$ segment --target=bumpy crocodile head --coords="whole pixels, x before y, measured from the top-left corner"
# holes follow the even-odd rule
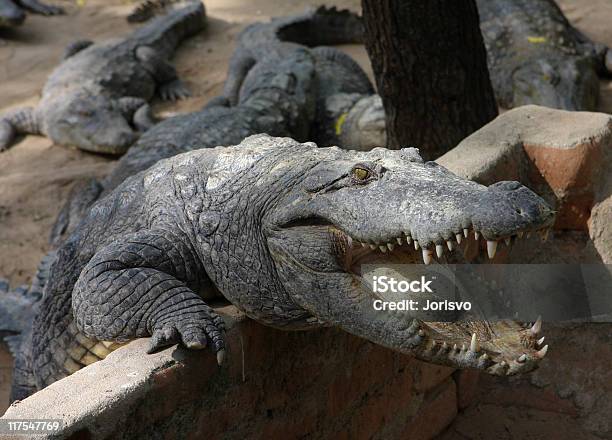
[[[21,25],[24,21],[26,17],[24,11],[10,0],[0,0],[0,27],[8,27],[17,26]]]
[[[349,332],[395,350],[412,354],[423,360],[463,368],[478,368],[497,375],[522,373],[534,369],[547,350],[537,352],[536,344],[539,323],[533,331],[513,322],[442,322],[432,318],[424,322],[412,314],[373,310],[373,301],[377,298],[361,282],[361,265],[368,263],[415,263],[423,257],[428,264],[442,245],[455,244],[466,231],[478,232],[489,243],[489,251],[494,252],[497,241],[532,231],[550,228],[554,215],[542,199],[517,182],[501,182],[488,187],[460,178],[433,162],[423,162],[415,149],[389,150],[378,148],[368,152],[347,151],[336,148],[316,149],[313,145],[293,143],[290,150],[276,153],[285,157],[266,171],[265,181],[278,183],[281,196],[272,196],[278,189],[269,188],[266,196],[257,191],[266,206],[249,209],[261,213],[261,237],[273,261],[275,276],[279,278],[284,293],[276,298],[288,296],[311,316],[304,324],[335,325]],[[258,310],[250,310],[251,316],[257,318]],[[406,242],[418,243],[418,251]],[[259,249],[259,259],[267,252]]]
[[[138,136],[128,122],[116,101],[112,101],[101,95],[94,95],[82,93],[72,93],[74,94],[59,95],[52,104],[54,110],[45,112],[44,121],[45,130],[49,137],[59,144],[77,146],[81,149],[88,151],[115,154],[123,154],[137,140]]]

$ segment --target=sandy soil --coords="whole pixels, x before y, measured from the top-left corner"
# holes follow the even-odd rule
[[[44,137],[29,136],[0,157],[0,276],[8,278],[12,283],[24,283],[28,281],[47,248],[47,237],[54,220],[71,186],[79,179],[106,174],[113,165],[113,159],[54,145]],[[12,107],[35,104],[39,93],[48,75],[57,64],[65,47],[71,42],[80,39],[99,40],[127,33],[131,27],[124,19],[132,7],[128,2],[117,0],[87,0],[81,8],[76,1],[55,0],[55,4],[65,6],[69,16],[47,17],[29,15],[23,27],[15,30],[0,30],[0,113]],[[254,0],[205,0],[210,21],[207,30],[183,44],[177,53],[174,62],[180,75],[187,83],[193,94],[192,98],[176,103],[154,102],[155,113],[162,115],[195,110],[220,92],[236,35],[245,24],[275,16],[299,12],[309,5],[320,3],[310,0]],[[561,0],[560,4],[574,23],[590,37],[612,46],[612,3],[608,0]],[[601,111],[612,112],[612,81],[602,81]],[[348,46],[344,48],[372,74],[367,57],[362,47]],[[359,10],[359,0],[336,0],[327,3]],[[6,374],[0,376],[0,396],[6,395]],[[0,400],[0,414],[4,408]]]

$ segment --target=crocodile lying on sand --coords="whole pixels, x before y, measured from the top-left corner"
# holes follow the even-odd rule
[[[205,303],[209,298],[221,295],[258,322],[286,330],[301,330],[333,325],[387,347],[413,355],[422,360],[462,368],[477,368],[498,376],[522,373],[534,369],[547,349],[536,350],[539,325],[529,330],[512,321],[447,323],[423,322],[408,314],[375,311],[372,307],[373,296],[360,286],[360,265],[370,262],[416,262],[420,255],[429,263],[437,247],[471,230],[487,240],[493,250],[497,240],[551,227],[554,216],[544,201],[518,182],[502,182],[486,187],[458,177],[433,162],[424,163],[415,149],[389,150],[377,148],[369,152],[347,151],[258,134],[233,147],[205,148],[174,156],[123,182],[111,194],[97,202],[67,241],[61,246],[50,272],[34,323],[29,348],[18,362],[32,376],[15,375],[13,398],[20,398],[59,379],[100,358],[119,343],[151,335],[150,352],[179,342],[192,350],[212,346],[220,363],[224,353],[223,320]],[[423,250],[416,252],[409,241],[417,243]]]
[[[25,20],[26,17],[25,10],[35,13],[45,15],[57,15],[65,13],[62,8],[50,5],[47,5],[36,0],[0,0],[0,28],[5,27],[12,27],[21,25]]]
[[[487,50],[489,71],[499,105],[506,108],[529,104],[535,104],[569,110],[595,110],[599,92],[598,75],[612,73],[612,54],[604,45],[595,43],[571,25],[553,0],[477,0],[481,23],[481,29]]]
[[[212,148],[226,143],[237,144],[248,136],[264,132],[276,136],[289,136],[306,141],[315,109],[313,98],[315,59],[310,52],[297,48],[281,61],[275,59],[261,63],[246,76],[237,106],[229,107],[224,99],[213,99],[200,111],[172,117],[157,124],[144,134],[119,161],[111,173],[101,181],[91,180],[75,187],[61,211],[51,233],[50,242],[54,249],[74,230],[93,202],[109,193],[127,178],[145,170],[160,160],[198,148]]]
[[[156,92],[164,99],[177,99],[188,94],[173,67],[166,62],[181,40],[193,35],[203,29],[205,21],[204,6],[198,2],[160,17],[123,39],[96,44],[84,41],[73,44],[68,50],[66,59],[51,74],[42,92],[42,97],[37,108],[23,108],[12,111],[0,118],[0,150],[7,148],[18,134],[44,134],[58,144],[71,145],[87,151],[122,155],[132,143],[136,141],[140,132],[152,126],[148,102]]]
[[[350,144],[353,148],[364,149],[366,144],[370,147],[369,131],[373,131],[376,138],[380,137],[379,132],[384,130],[384,117],[380,98],[374,95],[374,89],[366,74],[354,60],[344,53],[329,47],[320,46],[349,43],[361,43],[363,39],[363,25],[359,16],[349,11],[332,8],[321,7],[301,14],[273,19],[269,22],[260,22],[249,25],[238,35],[236,48],[231,58],[223,93],[232,105],[236,103],[245,77],[251,68],[263,60],[282,59],[297,47],[311,50],[317,60],[315,96],[318,107],[309,138],[322,146]],[[359,129],[359,136],[354,129],[352,137],[342,131],[342,125]]]

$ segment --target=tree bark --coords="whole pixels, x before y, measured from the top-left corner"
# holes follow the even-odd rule
[[[494,94],[488,72],[486,51],[480,30],[478,13],[475,0],[362,0],[366,45],[386,114],[387,148],[399,148],[409,146],[418,147],[426,160],[433,160],[458,144],[461,140],[493,119],[498,114]]]

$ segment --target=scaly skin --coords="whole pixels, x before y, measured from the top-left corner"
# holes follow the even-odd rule
[[[163,99],[177,99],[189,94],[167,61],[180,41],[203,29],[205,16],[203,4],[195,3],[157,19],[123,39],[96,44],[89,42],[77,42],[67,49],[66,59],[51,74],[42,92],[41,100],[35,109],[25,108],[14,110],[0,118],[0,150],[8,148],[18,134],[44,134],[58,144],[75,146],[86,151],[113,154],[123,154],[132,143],[136,141],[140,133],[152,126],[148,103],[157,91]]]
[[[595,110],[599,91],[598,74],[609,73],[612,65],[608,49],[604,46],[591,41],[571,25],[553,0],[477,0],[481,23],[481,29],[487,49],[490,74],[498,102],[502,107],[509,108],[527,104],[534,104],[569,110]]]
[[[63,9],[59,7],[44,4],[36,0],[0,0],[0,27],[10,27],[19,26],[24,22],[26,17],[25,10],[42,15],[58,15],[64,13]]]
[[[74,189],[60,213],[51,233],[50,242],[55,249],[76,227],[93,202],[109,193],[127,178],[147,169],[159,160],[198,148],[211,148],[225,143],[238,144],[247,136],[263,132],[278,136],[289,136],[306,141],[315,109],[315,103],[313,99],[315,59],[309,51],[297,48],[279,63],[276,59],[262,62],[248,74],[241,91],[239,103],[233,107],[226,107],[224,100],[215,100],[199,111],[170,118],[156,125],[144,134],[118,162],[111,174],[100,182],[90,181]]]
[[[206,299],[220,294],[257,322],[287,330],[301,330],[334,325],[370,341],[429,361],[461,368],[477,368],[493,374],[515,374],[533,370],[543,353],[536,352],[535,339],[516,323],[424,323],[412,315],[373,311],[371,293],[360,286],[359,266],[365,262],[413,261],[412,247],[402,246],[385,253],[360,246],[358,242],[392,244],[408,234],[430,256],[434,245],[452,239],[464,229],[471,228],[492,241],[551,226],[554,217],[544,201],[517,182],[503,182],[487,187],[459,178],[435,163],[424,163],[414,148],[392,151],[378,148],[368,152],[347,151],[258,134],[233,147],[196,150],[167,159],[127,180],[92,207],[85,219],[57,253],[33,327],[30,364],[39,389],[104,355],[106,347],[140,337],[151,336],[150,352],[178,343],[197,350],[211,345],[221,363],[225,347],[222,321],[206,303]],[[13,396],[18,398],[32,391],[15,386]],[[471,349],[453,349],[453,345],[463,340]],[[470,344],[471,333],[477,333],[475,344]]]

